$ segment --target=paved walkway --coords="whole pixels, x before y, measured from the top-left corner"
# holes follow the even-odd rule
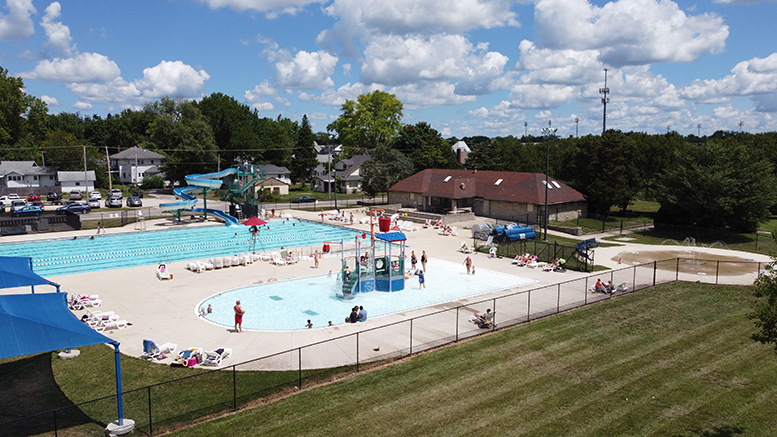
[[[337,271],[339,264],[339,255],[324,256],[317,271],[308,258],[295,265],[278,267],[265,262],[256,262],[247,266],[216,270],[198,274],[184,270],[184,262],[171,263],[169,267],[175,280],[160,281],[156,278],[154,265],[54,277],[64,292],[75,291],[81,294],[99,294],[103,304],[100,310],[112,310],[133,324],[125,329],[106,332],[108,336],[120,342],[122,353],[138,357],[142,351],[142,339],[151,339],[160,344],[168,342],[176,343],[181,348],[196,346],[208,350],[223,347],[233,348],[233,355],[224,365],[241,362],[388,324],[446,308],[454,307],[524,289],[532,289],[591,275],[570,271],[563,274],[544,272],[540,269],[518,268],[507,259],[489,259],[485,254],[472,254],[476,267],[534,279],[539,283],[525,287],[403,313],[373,318],[364,323],[295,331],[247,331],[241,334],[233,333],[232,329],[214,325],[198,319],[196,305],[202,300],[216,293],[256,283],[318,275],[331,269]],[[426,251],[429,257],[461,263],[465,256],[458,251],[461,240],[471,241],[469,229],[472,225],[488,222],[484,217],[469,222],[457,224],[459,236],[439,236],[437,230],[420,228],[414,232],[407,232],[407,250]],[[598,264],[613,268],[624,267],[617,262],[618,254],[625,251],[667,250],[667,246],[646,246],[626,243],[622,246],[597,249],[596,260]],[[365,338],[383,344],[380,353],[385,355],[393,346],[399,350],[406,346],[407,331],[392,333],[387,329],[379,331],[381,338]],[[327,349],[317,360],[309,361],[319,365],[338,365],[353,359],[352,353],[332,354]],[[223,226],[220,222],[175,224],[172,220],[156,220],[148,222],[149,231],[168,228],[212,225]],[[52,238],[52,234],[5,236],[0,242],[21,241]],[[703,250],[769,262],[767,256],[712,249]],[[316,212],[290,211],[296,217],[316,221],[321,220]],[[94,230],[55,234],[57,238],[82,237],[94,234]],[[110,228],[109,233],[136,232],[132,224],[122,229]],[[3,294],[29,293],[29,288],[0,290]],[[366,216],[366,208],[355,208],[355,220]],[[755,275],[750,274],[740,277],[741,283],[751,283]],[[556,293],[547,296],[549,306],[556,307]],[[369,225],[355,224],[352,228],[369,232]],[[284,368],[293,363],[278,363]],[[532,298],[532,306],[541,304]],[[426,326],[432,332],[434,327]]]

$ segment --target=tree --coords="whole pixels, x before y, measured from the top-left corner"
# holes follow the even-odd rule
[[[686,150],[676,151],[672,165],[661,176],[656,196],[661,206],[656,218],[656,222],[748,232],[757,231],[758,223],[771,217],[769,208],[777,202],[777,182],[773,173],[774,169],[771,163],[756,156],[745,146],[732,140],[717,140],[713,139],[699,145],[688,144]]]
[[[254,155],[260,143],[257,133],[254,129],[256,116],[247,105],[241,104],[231,97],[220,93],[214,93],[195,104],[207,120],[213,131],[215,141],[219,149],[222,159],[232,163],[246,161]]]
[[[777,260],[774,260],[766,266],[765,273],[759,275],[754,284],[753,291],[755,299],[753,305],[754,311],[748,317],[754,321],[756,327],[759,331],[751,335],[752,339],[763,344],[774,344],[777,353]],[[772,237],[777,241],[777,236],[773,232]]]
[[[399,134],[391,143],[391,147],[401,152],[410,158],[414,166],[414,173],[430,168],[455,168],[458,166],[450,144],[442,138],[440,134],[427,123],[420,122],[415,125],[407,125],[401,130]]]
[[[371,150],[380,145],[386,145],[396,136],[402,126],[401,120],[402,116],[403,104],[392,94],[380,91],[375,91],[369,94],[361,94],[356,101],[348,100],[341,107],[342,114],[338,119],[328,125],[327,130],[337,132],[346,156],[351,156],[361,154],[369,154]]]
[[[48,109],[45,103],[40,99],[26,94],[22,78],[8,77],[8,71],[0,66],[0,158],[7,160],[34,160],[38,146],[45,136],[46,129],[45,125]]]
[[[287,119],[281,122],[268,118],[257,118],[253,128],[258,135],[259,140],[259,144],[254,155],[247,157],[247,159],[280,166],[288,166],[291,157],[293,141],[293,137],[290,133],[293,124]]]
[[[177,181],[184,185],[186,175],[196,173],[207,173],[217,170],[218,150],[210,126],[195,105],[188,101],[175,101],[166,97],[160,101],[146,104],[144,110],[152,116],[153,120],[149,127],[149,132],[154,143],[153,148],[166,155],[166,160],[161,169],[170,181]]]
[[[317,154],[315,147],[315,137],[310,126],[307,115],[304,115],[300,129],[298,133],[296,144],[294,148],[294,158],[291,162],[291,174],[292,180],[305,183],[310,180],[311,174],[314,169],[318,165]]]
[[[371,159],[367,160],[362,166],[362,191],[369,197],[374,197],[379,193],[386,192],[391,186],[413,174],[413,165],[410,159],[397,150],[381,145],[372,150]]]
[[[558,178],[563,180],[586,196],[589,202],[589,211],[607,216],[613,204],[626,207],[641,189],[640,173],[636,163],[637,147],[633,138],[618,131],[609,130],[602,136],[589,135],[584,137],[565,140],[564,158],[560,160],[560,170],[557,174]]]

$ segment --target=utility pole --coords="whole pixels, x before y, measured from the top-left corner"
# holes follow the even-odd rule
[[[527,137],[528,135],[528,124],[526,121],[524,122],[525,132],[524,137]]]
[[[548,204],[549,176],[549,144],[551,136],[553,136],[557,130],[552,128],[552,120],[548,120],[548,127],[541,129],[541,133],[546,136],[547,140],[546,166],[545,183],[545,196],[544,219],[544,241],[547,241],[547,233],[549,217]]]
[[[41,151],[42,161],[42,166],[45,167],[45,151]],[[741,131],[741,127],[740,125],[740,129]],[[741,121],[740,124],[741,126]]]
[[[579,138],[578,125],[579,127],[579,117],[575,117],[576,130],[575,137],[578,138]]]
[[[742,121],[739,121],[738,126],[739,124],[740,132],[741,133],[742,133],[743,123]],[[44,167],[45,165],[45,160],[44,162]]]
[[[599,93],[603,95],[601,101],[603,105],[603,127],[602,134],[604,134],[606,130],[606,107],[610,100],[607,96],[611,92],[607,86],[607,73],[608,69],[604,69],[605,74],[605,78],[604,87],[599,89]]]
[[[138,160],[137,156],[138,150],[138,146],[135,146],[135,161],[134,165],[135,169],[134,178],[134,184],[137,185],[138,181]]]
[[[83,149],[84,168],[85,184],[85,190],[84,192],[85,194],[89,192],[88,183],[87,164],[86,157],[86,147],[84,144]]]
[[[110,160],[108,152],[108,148],[109,147],[105,146],[106,159],[107,165],[107,169],[109,184],[109,190],[112,190],[112,180],[111,171]]]
[[[697,125],[697,136],[700,137],[700,130],[702,126],[702,124],[700,123],[698,124]]]

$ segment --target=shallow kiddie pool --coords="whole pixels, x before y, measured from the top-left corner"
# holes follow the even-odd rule
[[[507,289],[521,287],[539,282],[532,279],[479,268],[476,275],[468,275],[463,265],[439,259],[430,259],[425,277],[426,289],[419,289],[418,277],[414,276],[405,281],[405,289],[401,291],[387,292],[376,291],[357,294],[351,300],[340,300],[335,294],[341,289],[334,273],[330,276],[326,275],[255,285],[219,293],[200,302],[194,310],[212,305],[213,312],[203,317],[206,321],[226,327],[234,327],[234,305],[238,299],[246,313],[243,319],[242,329],[255,330],[293,330],[306,329],[306,320],[311,320],[314,329],[328,326],[329,320],[335,325],[344,324],[344,320],[349,314],[353,306],[363,306],[368,312],[370,318],[439,304]]]

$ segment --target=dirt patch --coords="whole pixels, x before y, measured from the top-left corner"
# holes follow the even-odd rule
[[[615,261],[620,261],[624,265],[629,265],[651,263],[655,261],[663,261],[656,264],[660,270],[674,271],[679,268],[679,273],[689,273],[703,275],[736,276],[751,273],[757,273],[760,265],[757,261],[730,255],[723,255],[704,252],[690,248],[685,250],[627,251],[622,252],[611,259]]]

